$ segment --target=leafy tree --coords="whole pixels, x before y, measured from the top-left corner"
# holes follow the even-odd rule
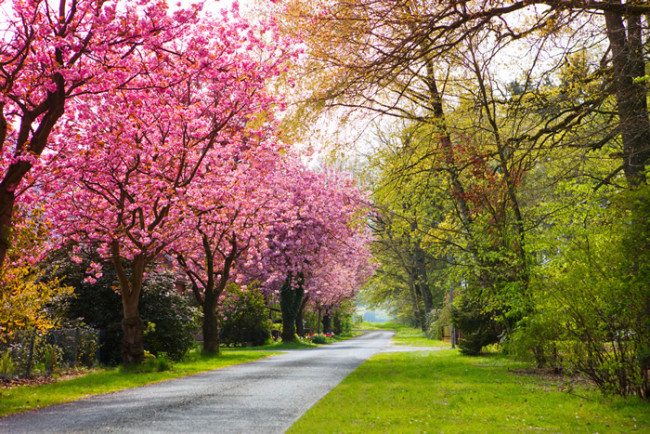
[[[61,283],[59,279],[51,278],[45,274],[37,260],[48,233],[48,228],[42,218],[41,210],[34,210],[31,215],[18,211],[11,234],[12,240],[11,246],[7,253],[5,265],[0,271],[0,335],[11,333],[18,330],[40,330],[53,328],[59,322],[57,318],[48,314],[47,305],[58,297],[70,292],[71,288]]]

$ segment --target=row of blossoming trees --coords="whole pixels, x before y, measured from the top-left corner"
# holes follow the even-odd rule
[[[4,271],[17,264],[9,253],[18,222],[15,216],[19,209],[24,224],[48,226],[48,240],[39,239],[23,251],[20,260],[44,258],[47,252],[65,246],[80,250],[91,246],[116,268],[123,307],[123,357],[126,364],[143,360],[143,324],[137,311],[144,279],[154,266],[171,266],[186,277],[203,311],[204,351],[218,352],[217,317],[220,297],[229,281],[245,286],[255,280],[268,299],[281,298],[285,339],[294,339],[295,307],[308,301],[319,308],[332,309],[349,299],[374,270],[367,247],[365,198],[349,178],[335,173],[310,171],[280,140],[275,113],[282,109],[282,101],[267,91],[269,81],[285,73],[298,54],[289,42],[279,37],[272,21],[251,24],[239,16],[237,7],[213,17],[197,7],[171,12],[163,0],[121,0],[15,1],[6,4],[0,63],[0,138],[2,157],[0,188],[0,262]],[[92,264],[87,280],[91,282],[102,273],[101,265]]]

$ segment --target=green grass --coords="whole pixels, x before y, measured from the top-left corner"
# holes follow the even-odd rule
[[[364,321],[357,326],[355,326],[355,329],[362,330],[382,330],[391,329],[410,328],[406,325],[398,322],[393,321],[381,323],[373,323]]]
[[[224,367],[249,362],[275,354],[277,352],[242,349],[226,349],[218,356],[209,357],[191,353],[184,362],[174,362],[171,371],[143,373],[118,368],[101,370],[68,380],[64,380],[49,384],[34,386],[16,386],[9,388],[0,388],[0,416],[78,399],[94,395],[101,394],[163,381],[174,378],[186,376]]]
[[[408,327],[402,327],[396,330],[396,334],[393,339],[393,343],[397,345],[405,345],[419,347],[450,347],[450,344],[439,340],[428,339],[422,330]]]
[[[454,349],[430,352],[390,353],[375,356],[361,366],[303,416],[289,431],[294,433],[309,432],[467,432],[495,433],[529,431],[572,432],[648,432],[650,428],[650,403],[635,398],[603,397],[595,388],[576,384],[568,394],[566,384],[537,376],[520,374],[515,371],[526,366],[496,355],[473,358],[459,355]]]
[[[428,339],[421,329],[411,327],[402,323],[394,322],[376,323],[362,322],[357,328],[361,330],[394,330],[396,333],[392,341],[395,345],[401,345],[427,347],[450,347],[450,344],[439,340]]]

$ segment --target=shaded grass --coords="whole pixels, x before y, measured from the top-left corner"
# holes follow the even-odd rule
[[[517,374],[514,370],[527,366],[496,355],[472,358],[460,355],[453,349],[431,352],[390,353],[377,355],[362,365],[300,419],[288,432],[485,432],[492,433],[525,431],[578,432],[625,432],[650,430],[650,403],[634,398],[604,397],[595,389],[586,385],[573,385],[570,394],[563,390],[566,385],[559,381],[538,376]]]
[[[184,361],[173,363],[172,370],[160,372],[149,372],[145,373],[132,369],[124,369],[118,368],[97,370],[82,376],[49,384],[34,386],[16,386],[9,388],[0,388],[0,416],[78,399],[94,395],[111,392],[158,382],[208,371],[233,365],[249,362],[275,354],[277,352],[242,349],[238,350],[225,349],[219,356],[202,356],[195,353],[190,354]]]

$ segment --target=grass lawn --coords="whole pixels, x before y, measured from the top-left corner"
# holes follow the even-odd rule
[[[635,398],[604,397],[594,388],[579,384],[570,387],[560,380],[522,373],[526,365],[512,361],[500,355],[473,357],[462,356],[453,349],[429,352],[392,353],[376,355],[351,374],[337,387],[305,414],[289,431],[294,433],[311,432],[441,432],[492,433],[530,431],[571,432],[650,432],[650,404]]]
[[[272,355],[278,352],[244,349],[224,349],[220,356],[209,357],[201,356],[195,353],[188,356],[185,361],[173,363],[172,371],[141,373],[118,368],[98,370],[72,379],[58,381],[54,383],[34,386],[16,386],[9,388],[0,388],[0,416],[78,399],[89,396],[116,391],[194,374],[233,365],[249,362]],[[281,345],[276,345],[277,350],[284,349]]]
[[[436,340],[428,339],[422,330],[408,327],[403,327],[396,329],[396,334],[393,339],[393,343],[397,345],[405,345],[419,347],[450,347],[450,343],[444,342],[440,340]]]
[[[366,330],[394,330],[397,334],[393,337],[392,342],[397,345],[401,345],[427,347],[450,347],[450,343],[444,342],[440,340],[436,340],[428,339],[421,329],[413,328],[409,326],[395,322],[375,323],[363,322],[356,328]]]

